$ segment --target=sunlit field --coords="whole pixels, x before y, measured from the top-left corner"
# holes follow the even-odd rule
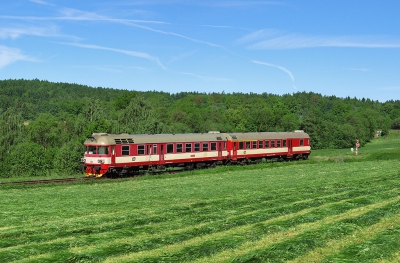
[[[264,163],[259,165],[218,167],[173,175],[145,176],[140,178],[47,185],[0,185],[0,262],[400,262],[400,134],[394,130],[388,138],[379,138],[361,147],[357,156],[350,149],[313,151],[309,160],[280,163]]]

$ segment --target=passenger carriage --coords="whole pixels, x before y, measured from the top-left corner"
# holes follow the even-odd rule
[[[250,161],[261,162],[263,158],[267,159],[276,159],[280,160],[293,159],[307,159],[311,151],[310,143],[308,134],[302,131],[297,131],[295,132],[270,132],[248,133],[229,133],[229,138],[228,149],[231,160],[240,163],[246,163]]]

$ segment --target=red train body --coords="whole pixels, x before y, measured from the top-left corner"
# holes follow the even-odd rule
[[[232,163],[239,163],[260,162],[264,159],[276,159],[280,160],[295,159],[307,159],[311,151],[308,134],[302,131],[294,132],[271,132],[249,133],[225,133],[213,132],[198,134],[159,134],[155,135],[147,134],[118,134],[96,133],[85,140],[86,151],[82,160],[86,175],[100,177],[104,175],[116,176],[135,173],[144,170],[154,171],[172,167],[182,167],[188,169],[203,167],[210,167]]]

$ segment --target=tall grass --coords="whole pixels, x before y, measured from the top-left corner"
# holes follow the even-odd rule
[[[400,178],[400,165],[397,153],[400,148],[395,138],[379,139],[360,149],[360,156],[347,153],[331,154],[315,151],[309,161],[267,164],[241,167],[222,167],[168,176],[148,176],[130,180],[82,182],[72,184],[0,186],[0,262],[288,262],[371,262],[375,260],[390,262],[398,259],[400,250]],[[395,157],[383,158],[388,154]],[[342,161],[337,161],[342,154]]]

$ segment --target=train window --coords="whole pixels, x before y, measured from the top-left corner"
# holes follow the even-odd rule
[[[211,150],[214,151],[216,150],[216,143],[215,142],[211,142]]]
[[[250,142],[246,142],[246,149],[250,149]]]
[[[281,140],[277,140],[277,146],[278,148],[281,147]]]
[[[283,147],[286,147],[287,146],[286,141],[287,140],[283,140]]]
[[[186,143],[186,152],[192,152],[192,144],[190,143]]]
[[[183,152],[183,150],[182,143],[178,143],[176,146],[176,152]]]
[[[203,151],[208,151],[208,142],[203,142]]]
[[[269,144],[269,140],[266,140],[265,143],[265,148],[269,148],[270,147]]]
[[[255,149],[257,148],[257,141],[253,141],[252,144],[252,148]]]
[[[89,146],[88,149],[88,154],[97,154],[97,151],[96,146]]]
[[[173,153],[173,148],[174,150],[173,144],[167,144],[167,153]]]
[[[261,149],[263,148],[263,141],[258,141],[258,148]]]
[[[227,142],[225,140],[224,145],[224,150],[226,150],[227,146]]]
[[[157,144],[154,144],[153,147],[153,154],[157,154]]]
[[[129,151],[130,153],[129,149],[129,145],[123,145],[122,148],[122,155],[129,155]]]
[[[271,141],[271,148],[274,148],[275,146],[275,140],[271,140],[270,143]]]
[[[144,155],[145,153],[145,146],[143,145],[138,145],[137,148],[137,154],[140,155]]]
[[[244,149],[244,142],[239,142],[239,149]]]
[[[98,154],[107,154],[110,152],[108,150],[110,149],[108,147],[100,146],[98,149]]]
[[[300,139],[300,146],[304,146],[304,144],[303,139]]]
[[[200,150],[200,143],[194,143],[194,150],[195,152],[199,152]]]

